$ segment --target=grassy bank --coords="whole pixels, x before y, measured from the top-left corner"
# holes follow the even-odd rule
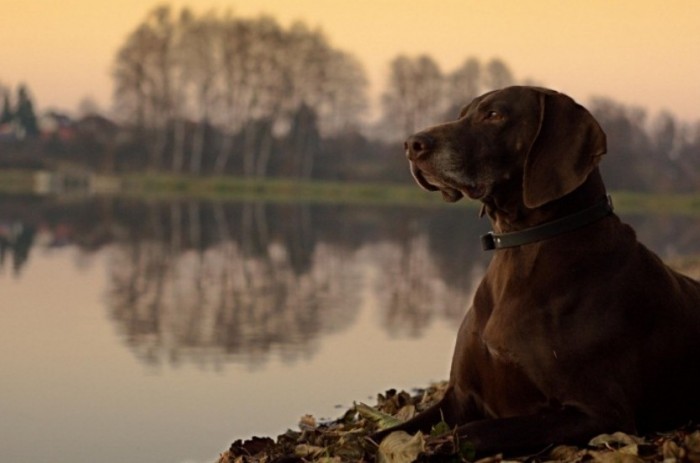
[[[321,181],[301,181],[285,179],[254,179],[225,176],[195,176],[143,173],[116,177],[92,176],[93,190],[70,191],[79,194],[103,194],[162,199],[187,197],[211,200],[249,200],[279,202],[297,202],[414,205],[437,207],[446,205],[437,193],[428,193],[408,182],[404,185],[387,183],[352,183]],[[611,194],[617,211],[629,214],[642,213],[700,216],[700,194],[658,194],[618,191]],[[14,194],[35,192],[34,174],[28,171],[0,170],[0,193]],[[460,207],[477,207],[478,203],[471,201],[461,201]]]
[[[10,193],[8,194],[16,193],[18,194],[32,192],[34,188],[34,178],[32,172],[20,170],[0,170],[0,193]]]
[[[165,175],[135,175],[124,178],[125,191],[129,194],[152,197],[157,196],[167,197],[182,196],[216,200],[226,199],[271,201],[276,202],[298,202],[365,203],[416,204],[439,204],[438,198],[410,185],[367,183],[351,183],[320,181],[301,181],[285,179],[256,179],[221,176],[215,177],[196,177]]]

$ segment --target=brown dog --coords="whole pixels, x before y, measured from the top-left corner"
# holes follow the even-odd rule
[[[700,284],[666,267],[657,256],[637,242],[634,231],[620,221],[612,211],[597,165],[606,150],[606,136],[588,111],[563,94],[537,87],[511,87],[483,95],[464,108],[456,121],[432,127],[410,137],[404,144],[413,176],[424,189],[441,192],[446,201],[456,201],[465,196],[481,201],[495,231],[484,237],[484,248],[494,249],[493,258],[459,330],[447,392],[439,403],[399,427],[381,432],[379,438],[394,430],[426,431],[442,418],[481,453],[529,451],[560,443],[584,443],[597,434],[618,431],[633,433],[664,429],[700,418]]]

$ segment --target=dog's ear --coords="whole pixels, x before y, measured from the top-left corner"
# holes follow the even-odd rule
[[[556,92],[533,90],[538,93],[540,122],[539,128],[525,161],[523,180],[523,194],[524,204],[529,208],[535,208],[564,196],[579,187],[593,170],[606,150],[606,136],[597,122],[589,112],[566,95]]]

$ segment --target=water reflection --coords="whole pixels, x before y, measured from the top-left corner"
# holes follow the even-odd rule
[[[128,344],[147,363],[192,361],[210,363],[225,361],[228,357],[255,367],[265,362],[273,351],[289,362],[314,354],[319,337],[348,328],[359,314],[363,270],[370,264],[382,269],[371,287],[384,310],[383,325],[391,334],[418,336],[436,316],[459,318],[466,306],[475,262],[466,255],[459,267],[468,271],[445,269],[434,256],[433,248],[447,245],[443,236],[432,241],[427,223],[420,211],[328,206],[186,202],[119,205],[133,218],[120,226],[122,231],[111,253],[109,303],[112,318],[118,323]],[[129,228],[128,223],[140,224]]]
[[[437,318],[458,324],[491,255],[480,251],[478,237],[489,225],[477,219],[475,210],[462,207],[437,208],[210,202],[190,200],[148,202],[114,198],[74,201],[64,201],[27,197],[1,198],[0,203],[0,270],[20,276],[34,248],[71,244],[79,247],[86,256],[99,251],[108,253],[109,282],[106,297],[107,310],[130,350],[147,365],[191,363],[218,367],[231,360],[258,369],[274,355],[289,363],[315,355],[321,338],[347,329],[357,320],[362,295],[370,291],[378,302],[382,329],[396,337],[419,337]],[[700,253],[700,220],[693,217],[624,217],[636,227],[642,240],[666,257]],[[369,266],[380,270],[370,282],[364,276]]]
[[[13,274],[17,276],[26,262],[34,240],[34,228],[17,221],[10,221],[4,222],[0,221],[0,269],[4,269],[6,261],[11,260],[11,266]]]

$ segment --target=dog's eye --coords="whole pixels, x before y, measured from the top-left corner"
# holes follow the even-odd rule
[[[489,123],[498,123],[500,124],[503,120],[504,122],[504,114],[497,110],[488,110],[484,112],[483,120],[484,122]]]

